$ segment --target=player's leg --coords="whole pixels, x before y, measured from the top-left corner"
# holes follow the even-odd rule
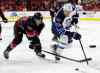
[[[2,31],[1,27],[1,23],[0,25],[0,40],[2,40],[1,33],[1,29]]]
[[[11,52],[17,45],[21,43],[23,37],[23,33],[20,31],[18,30],[21,30],[15,27],[14,28],[14,34],[15,36],[13,40],[9,45],[5,51],[4,52],[4,56],[7,60],[9,57],[9,52]]]
[[[59,24],[60,23],[53,22],[52,27],[52,32],[54,35],[53,39],[55,40],[53,41],[57,41],[55,42],[57,43],[53,44],[52,48],[53,46],[53,53],[58,54],[59,56],[60,52],[59,50],[61,50],[61,47],[59,45],[59,40],[58,40],[60,37],[60,33],[59,35],[60,31],[59,33],[60,30],[58,26]],[[56,61],[57,60],[59,60],[61,59],[57,56],[55,56]],[[62,30],[61,31],[62,33]],[[55,37],[56,37],[57,38],[55,38]],[[59,49],[58,50],[58,48],[59,48]]]
[[[34,49],[35,52],[37,56],[42,57],[46,57],[44,56],[46,55],[42,54],[42,50],[41,43],[39,37],[35,36],[36,37],[33,37],[31,42],[29,46],[30,49]]]
[[[58,55],[61,55],[63,50],[63,49],[67,48],[68,44],[69,46],[68,40],[68,36],[64,35],[61,35],[58,39],[58,43],[55,45],[54,52],[55,53]],[[60,60],[59,56],[55,56],[56,61],[57,60]]]
[[[58,36],[58,32],[56,28],[56,25],[58,25],[54,22],[52,22],[52,26],[51,30],[53,34],[53,36],[52,40],[55,41],[57,40]]]

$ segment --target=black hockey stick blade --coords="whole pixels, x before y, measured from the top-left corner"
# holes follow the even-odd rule
[[[80,60],[80,62],[82,62],[91,61],[92,59],[93,58],[88,58],[86,59]]]
[[[96,48],[96,45],[89,45],[90,48]]]

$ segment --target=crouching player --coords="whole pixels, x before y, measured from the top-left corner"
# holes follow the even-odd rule
[[[23,17],[16,21],[15,25],[14,26],[14,36],[15,36],[13,40],[4,52],[4,57],[7,59],[9,59],[9,54],[17,45],[21,43],[23,36],[23,34],[25,34],[30,42],[29,48],[34,49],[35,52],[37,56],[44,58],[45,56],[46,55],[42,54],[41,49],[42,51],[41,43],[39,37],[39,36],[41,32],[44,27],[43,18],[41,14],[39,13],[35,13],[34,16],[24,17]]]
[[[78,16],[76,8],[76,2],[75,4],[74,0],[70,0],[68,1],[69,3],[64,5],[63,7],[59,9],[55,17],[54,21],[52,25],[52,32],[56,37],[57,35],[57,44],[53,45],[54,50],[54,54],[55,53],[59,55],[60,55],[62,50],[69,44],[72,43],[73,40],[72,39],[78,40],[81,39],[81,35],[79,33],[75,32],[73,32],[69,30],[71,26],[78,23],[78,18],[77,20]],[[57,60],[59,60],[61,59],[57,56],[55,56],[56,61]],[[64,22],[65,26],[63,24]],[[65,23],[66,21],[66,25]]]

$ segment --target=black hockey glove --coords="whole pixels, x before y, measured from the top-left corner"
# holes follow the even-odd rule
[[[3,17],[3,22],[6,23],[8,22],[8,19],[4,18]]]
[[[65,31],[65,35],[66,35],[71,38],[72,38],[74,33],[69,31]]]
[[[70,38],[75,38],[73,39],[77,40],[81,39],[81,34],[80,34],[76,32],[74,32],[66,31],[65,34],[66,35]]]
[[[73,38],[76,40],[80,40],[81,38],[81,34],[77,33],[78,32],[73,32]]]
[[[72,20],[71,24],[73,25],[78,23],[79,14],[77,12],[77,14],[72,16]]]

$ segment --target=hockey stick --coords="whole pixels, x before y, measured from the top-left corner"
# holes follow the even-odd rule
[[[79,38],[79,41],[82,51],[86,61],[86,62],[88,66],[88,62],[86,54],[81,41]],[[76,28],[76,24],[75,27],[75,31],[77,32]]]
[[[81,46],[81,48],[83,52],[84,56],[86,60],[87,66],[88,64],[88,62],[87,57],[82,44],[81,40],[79,38],[79,42]]]
[[[81,63],[87,61],[87,60],[90,61],[92,60],[92,58],[88,58],[80,60],[77,60],[66,57],[59,55],[58,55],[54,53],[49,52],[44,50],[42,50],[43,52],[56,56],[60,57],[64,59],[76,62]]]

